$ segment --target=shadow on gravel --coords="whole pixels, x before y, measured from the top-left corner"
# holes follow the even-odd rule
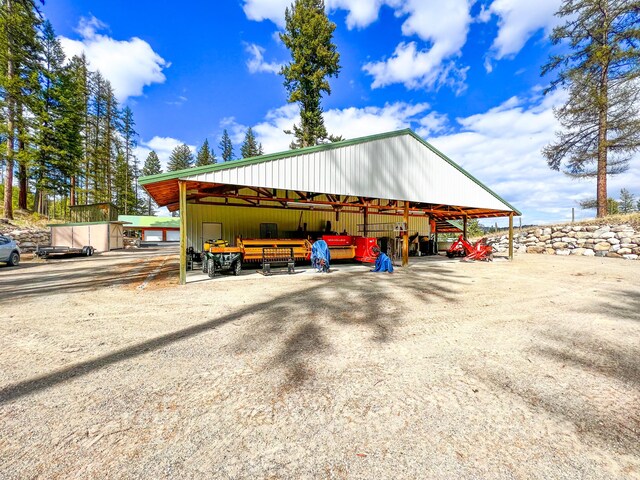
[[[132,258],[130,262],[126,261],[106,266],[102,265],[101,259],[92,257],[79,262],[52,264],[33,264],[42,268],[37,273],[30,269],[24,273],[16,272],[12,275],[2,279],[0,286],[0,304],[22,298],[29,298],[60,293],[78,293],[113,286],[125,286],[135,284],[141,284],[163,259],[162,251],[142,258],[138,257]],[[178,270],[177,257],[171,254],[162,270],[170,269],[176,273],[176,280]]]
[[[640,415],[633,399],[628,397],[628,389],[615,389],[620,382],[636,390],[636,398],[640,398],[640,347],[623,350],[624,346],[617,346],[578,334],[574,331],[564,329],[552,334],[545,334],[546,338],[530,351],[551,361],[554,366],[526,380],[519,378],[509,378],[508,374],[499,375],[495,372],[476,372],[476,376],[483,381],[519,398],[534,409],[541,409],[563,421],[571,422],[579,435],[594,438],[597,444],[616,453],[640,454]],[[574,369],[582,371],[585,377],[606,376],[614,381],[605,379],[581,383]],[[558,395],[557,385],[565,385],[563,394]],[[564,370],[568,365],[573,368]]]
[[[610,315],[614,318],[620,318],[632,320],[640,322],[640,290],[622,290],[618,291],[614,291],[607,294],[608,301],[602,301],[599,306],[603,314]]]
[[[414,272],[389,275],[358,273],[352,274],[337,285],[328,276],[321,276],[308,288],[276,297],[264,302],[249,305],[232,313],[139,343],[33,378],[0,388],[0,404],[52,387],[70,380],[207,332],[233,321],[251,315],[258,316],[258,320],[247,326],[248,333],[243,337],[242,345],[237,345],[237,350],[249,351],[263,348],[265,342],[283,342],[272,362],[285,368],[285,385],[295,389],[313,376],[313,369],[308,362],[314,355],[331,352],[329,340],[323,329],[323,324],[333,322],[343,327],[365,328],[371,331],[371,337],[374,342],[387,342],[392,339],[394,329],[402,317],[402,307],[394,297],[391,285],[403,289],[424,304],[426,310],[432,298],[437,297],[453,303],[460,297],[454,286],[456,280],[450,277],[446,269],[430,269],[428,275],[418,275]],[[311,304],[311,298],[322,299]],[[268,289],[268,278],[264,286]]]
[[[259,317],[232,348],[238,353],[250,354],[262,350],[266,342],[276,343],[279,351],[265,367],[266,369],[281,368],[285,370],[283,390],[290,391],[312,378],[318,354],[340,354],[332,348],[329,329],[337,327],[351,330],[354,336],[368,336],[371,341],[378,344],[390,343],[394,338],[394,332],[405,316],[402,305],[395,294],[402,290],[424,306],[426,316],[430,302],[437,300],[447,302],[457,302],[461,295],[460,281],[448,270],[429,267],[428,275],[421,275],[415,272],[403,272],[392,275],[371,273],[366,271],[350,273],[337,282],[324,275],[318,276],[318,283],[309,289],[282,296],[266,309],[256,312]]]

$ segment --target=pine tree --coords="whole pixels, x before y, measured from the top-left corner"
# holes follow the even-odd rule
[[[145,176],[155,175],[162,172],[161,165],[160,161],[155,151],[151,151],[148,155],[145,161],[144,165],[142,169],[142,175]],[[150,196],[147,196],[147,215],[154,215],[154,210],[153,201]]]
[[[290,148],[302,148],[324,142],[329,138],[325,127],[320,103],[323,93],[331,94],[328,78],[338,76],[340,69],[338,52],[332,40],[336,25],[329,20],[325,11],[324,0],[295,0],[293,5],[285,10],[285,32],[280,34],[280,38],[291,54],[292,59],[290,63],[282,67],[281,73],[284,77],[284,85],[289,95],[288,103],[299,103],[301,120],[300,125],[293,125],[293,131],[284,131],[288,134],[293,133],[295,138]]]
[[[65,57],[61,45],[56,37],[50,22],[46,21],[43,26],[42,44],[43,48],[42,64],[40,78],[41,87],[39,92],[37,106],[34,110],[36,129],[35,142],[36,150],[33,169],[36,191],[50,192],[54,194],[63,195],[68,191],[68,183],[74,167],[74,160],[67,151],[74,146],[69,143],[74,141],[68,128],[73,129],[73,125],[68,124],[68,115],[74,112],[67,112],[69,97],[75,93],[67,90],[71,88],[63,67]]]
[[[567,53],[552,56],[542,70],[542,75],[557,70],[557,75],[545,94],[559,86],[569,87],[569,100],[555,112],[563,128],[557,135],[557,141],[544,148],[543,153],[550,167],[576,177],[597,177],[597,213],[600,218],[607,214],[607,176],[627,170],[630,157],[640,146],[640,92],[636,85],[640,69],[640,2],[612,0],[564,0],[556,15],[565,19],[565,23],[555,28],[551,36],[553,44],[567,43],[570,47]]]
[[[124,149],[121,148],[117,154],[115,160],[115,173],[113,181],[114,185],[114,202],[119,212],[127,212],[130,214],[136,214],[137,212],[135,195],[133,189],[133,174],[131,165],[126,161],[126,157],[124,153]]]
[[[24,119],[23,108],[30,103],[33,92],[31,87],[33,80],[32,72],[36,69],[39,47],[37,36],[37,29],[41,21],[34,0],[6,0],[0,4],[0,79],[0,90],[2,94],[2,115],[5,125],[4,132],[6,136],[6,165],[4,175],[4,216],[13,220],[13,187],[14,161],[16,157],[16,145],[19,141],[20,118]],[[26,134],[23,129],[22,135]]]
[[[257,156],[262,155],[262,146],[257,144],[256,139],[251,127],[249,127],[246,133],[244,141],[241,147],[241,154],[242,158],[248,158]]]
[[[130,171],[133,177],[130,182],[128,178],[127,180],[126,185],[132,185],[134,196],[134,205],[137,206],[138,202],[138,189],[137,180],[139,175],[137,159],[133,153],[137,143],[135,139],[137,133],[134,128],[135,127],[135,123],[133,119],[133,113],[129,106],[126,106],[122,112],[122,122],[120,132],[122,134],[124,146],[124,157],[127,164],[129,167],[126,172]],[[127,203],[125,206],[124,214],[128,214],[130,205]]]
[[[222,137],[220,142],[219,147],[223,161],[226,162],[230,161],[234,159],[233,145],[226,129],[224,129]]]
[[[74,57],[64,69],[61,76],[61,96],[60,101],[61,108],[64,113],[58,123],[59,135],[64,145],[64,149],[61,160],[61,169],[68,178],[69,188],[70,206],[76,205],[76,180],[81,172],[81,165],[84,154],[84,141],[83,137],[85,116],[85,94],[84,73],[79,69],[78,57]]]
[[[208,138],[207,140],[206,138],[201,147],[197,153],[195,166],[205,166],[210,165],[215,163],[216,159],[212,148],[209,148]]]
[[[168,171],[174,171],[186,169],[192,166],[194,161],[192,152],[186,144],[182,144],[175,147],[170,156],[167,168]]]
[[[627,189],[623,188],[620,193],[619,206],[619,212],[625,214],[632,213],[634,210],[635,197]]]

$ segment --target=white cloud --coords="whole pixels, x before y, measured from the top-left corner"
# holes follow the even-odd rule
[[[280,28],[284,27],[285,21],[284,19],[285,9],[291,6],[293,0],[245,0],[244,2],[243,9],[248,19],[256,21],[270,20]]]
[[[365,64],[363,69],[374,78],[372,88],[381,87],[400,82],[410,89],[423,88],[436,88],[442,85],[449,85],[459,92],[463,90],[467,69],[457,67],[452,59],[459,56],[466,41],[471,21],[470,10],[471,0],[450,0],[446,1],[430,0],[410,0],[400,4],[396,10],[397,16],[408,15],[402,26],[402,34],[407,37],[415,35],[429,44],[429,48],[419,48],[416,42],[400,43],[391,57],[380,61]]]
[[[250,56],[246,63],[250,73],[271,73],[278,74],[282,66],[283,65],[276,62],[269,63],[264,60],[264,55],[265,49],[257,44],[250,43],[245,46],[246,51]]]
[[[349,12],[346,19],[348,29],[357,28],[364,28],[377,20],[380,8],[385,4],[396,4],[400,2],[392,0],[326,0],[327,9],[331,11],[341,9]]]
[[[375,107],[336,109],[329,110],[324,113],[326,127],[329,133],[342,136],[346,139],[397,130],[410,127],[413,122],[420,123],[424,118],[429,118],[422,127],[426,131],[434,128],[441,131],[446,123],[446,116],[434,116],[434,112],[425,113],[430,109],[427,103],[412,104],[397,102],[381,107]],[[290,130],[294,123],[299,123],[299,111],[297,105],[290,104],[273,110],[269,111],[264,121],[254,126],[253,129],[258,139],[263,145],[266,154],[287,150],[294,137],[284,134],[284,130]]]
[[[325,123],[330,133],[342,135],[347,139],[407,128],[411,128],[497,193],[523,212],[522,224],[571,220],[571,207],[576,209],[576,218],[592,217],[594,212],[579,209],[578,201],[595,196],[595,179],[578,181],[550,169],[540,150],[552,140],[559,126],[553,114],[553,106],[559,106],[565,99],[565,92],[559,91],[547,96],[541,96],[535,88],[528,98],[513,97],[489,110],[455,120],[455,130],[445,115],[432,111],[427,103],[414,104],[398,102],[379,107],[333,109],[325,112]],[[299,121],[298,108],[294,103],[268,112],[264,120],[253,127],[259,141],[263,143],[266,154],[287,150],[292,137],[282,132]],[[640,168],[631,168],[627,173],[609,178],[609,194],[616,199],[621,188],[625,187],[638,194],[634,189],[640,182]],[[640,165],[640,156],[636,155],[631,165]],[[503,226],[506,220],[497,220]]]
[[[124,101],[128,98],[142,95],[144,87],[156,83],[163,83],[166,79],[162,70],[170,65],[145,41],[137,37],[133,37],[128,40],[116,40],[98,32],[105,28],[104,24],[94,17],[88,19],[82,18],[77,30],[82,40],[76,40],[65,37],[58,37],[68,58],[85,52],[91,69],[100,71],[112,84],[115,94],[119,101]]]
[[[562,0],[494,0],[488,9],[482,11],[478,19],[480,21],[488,21],[491,14],[498,16],[498,33],[491,48],[492,52],[489,56],[498,60],[511,57],[518,53],[523,47],[529,38],[541,29],[548,33],[560,21],[554,15],[560,6]],[[491,66],[487,65],[489,71]]]
[[[138,159],[140,167],[141,169],[148,155],[152,150],[156,152],[160,160],[163,172],[166,172],[170,155],[174,148],[186,142],[170,137],[164,137],[156,136],[148,141],[140,141],[134,152]],[[191,151],[195,154],[196,150],[196,145],[188,145]]]
[[[447,134],[428,139],[431,143],[523,212],[523,224],[571,220],[571,207],[576,209],[576,218],[593,217],[593,212],[581,210],[578,204],[579,200],[595,197],[595,179],[578,181],[550,169],[541,153],[541,149],[552,140],[559,125],[553,114],[553,106],[559,106],[565,99],[565,92],[559,91],[550,96],[542,97],[538,95],[526,100],[514,97],[500,105],[485,112],[457,119],[460,129],[458,133]],[[640,173],[632,169],[626,173],[609,179],[609,194],[615,197],[621,187],[640,184]],[[638,156],[634,162],[640,162]]]
[[[465,87],[466,73],[469,68],[458,68],[454,62],[443,62],[448,55],[441,49],[442,45],[435,45],[429,50],[418,50],[415,42],[409,43],[400,43],[392,56],[388,59],[377,62],[366,63],[362,69],[374,77],[372,88],[384,87],[396,83],[401,83],[411,89],[439,87],[443,85],[448,85],[452,87],[458,92],[462,92]]]
[[[393,55],[387,59],[367,63],[363,69],[374,77],[373,88],[380,87],[396,83],[403,83],[409,88],[430,88],[448,85],[461,92],[467,69],[457,67],[451,60],[459,55],[465,43],[471,21],[470,8],[473,0],[326,0],[327,11],[344,10],[348,12],[346,20],[348,28],[364,28],[377,20],[381,8],[385,5],[393,9],[397,17],[406,17],[401,28],[402,34],[406,37],[416,36],[428,44],[427,48],[419,47],[415,41],[399,43]],[[290,0],[245,0],[243,9],[248,18],[255,21],[270,20],[282,29],[284,25],[284,10],[291,4]]]

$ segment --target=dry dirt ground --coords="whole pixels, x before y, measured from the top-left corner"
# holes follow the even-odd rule
[[[0,268],[0,477],[4,479],[45,478],[142,478],[557,479],[640,479],[640,262],[580,257],[518,256],[515,262],[467,263],[443,259],[419,261],[393,275],[366,273],[366,267],[338,265],[333,273],[260,276],[255,271],[177,286],[175,251],[158,249],[104,255],[85,259],[24,263],[19,269]]]

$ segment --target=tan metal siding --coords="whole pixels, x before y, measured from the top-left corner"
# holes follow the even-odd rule
[[[352,235],[363,234],[357,230],[357,224],[363,224],[363,214],[341,213],[337,221],[333,212],[324,212],[316,210],[302,211],[297,210],[201,205],[189,204],[187,208],[187,246],[193,246],[196,251],[200,251],[203,243],[202,232],[202,222],[217,222],[222,224],[222,237],[233,245],[238,236],[245,238],[260,238],[260,223],[277,223],[279,236],[283,236],[284,232],[297,230],[301,212],[302,214],[301,226],[307,222],[307,231],[314,231],[323,230],[327,221],[331,221],[333,231],[340,232],[345,230]],[[409,223],[409,230],[411,234],[418,232],[424,235],[429,234],[429,223],[427,217],[411,217]],[[373,214],[368,216],[369,224],[378,223],[391,223],[402,222],[402,216],[378,215]],[[372,232],[370,236],[386,236],[380,232]]]

